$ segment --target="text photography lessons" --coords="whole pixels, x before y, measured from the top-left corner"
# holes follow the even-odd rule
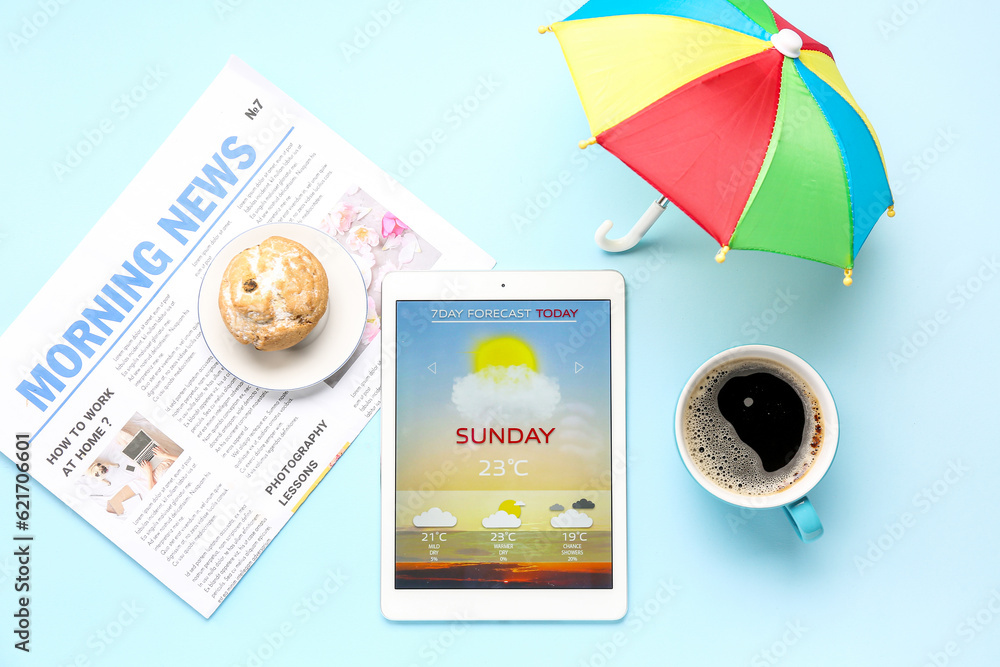
[[[397,271],[489,269],[493,259],[296,102],[237,58],[232,59],[151,159],[1,338],[0,385],[6,404],[6,428],[23,434],[31,449],[30,474],[204,616],[214,612],[381,406],[381,283],[386,274]],[[216,307],[199,312],[200,290],[217,295],[219,283],[205,284],[215,257],[240,234],[277,221],[317,229],[349,254],[364,284],[367,307],[349,327],[363,332],[354,352],[339,369],[310,350],[263,352],[250,358],[260,365],[298,353],[315,360],[325,380],[301,389],[264,388],[242,381],[211,352],[203,325],[223,316]],[[0,451],[16,462],[15,438],[0,438]],[[321,334],[337,331],[336,316]],[[332,284],[329,293],[343,293],[345,286]],[[87,555],[89,543],[71,547]]]

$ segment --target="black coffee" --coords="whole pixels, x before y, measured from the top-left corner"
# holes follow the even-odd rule
[[[717,392],[717,403],[722,416],[734,427],[740,440],[751,448],[760,457],[764,471],[771,473],[790,463],[803,445],[803,435],[805,423],[805,404],[791,384],[769,372],[759,372],[748,375],[731,376]]]
[[[717,485],[744,495],[768,495],[782,490],[797,481],[814,463],[822,444],[822,417],[818,401],[805,381],[792,371],[779,363],[764,359],[741,359],[720,365],[701,378],[686,405],[684,417],[685,438],[690,456],[699,469]]]

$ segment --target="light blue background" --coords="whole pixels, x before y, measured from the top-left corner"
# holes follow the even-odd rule
[[[880,134],[897,200],[897,218],[880,222],[858,257],[854,287],[844,288],[838,269],[770,254],[735,251],[718,267],[711,238],[672,208],[636,251],[614,257],[594,246],[592,232],[606,216],[625,228],[657,197],[650,187],[597,146],[581,154],[575,142],[590,135],[557,41],[534,30],[571,12],[576,1],[420,2],[348,2],[220,2],[117,3],[10,0],[0,10],[1,147],[0,327],[7,327],[182,118],[232,53],[237,54],[391,173],[440,127],[445,137],[403,183],[510,269],[618,269],[628,281],[629,615],[621,624],[397,624],[384,621],[378,610],[379,427],[371,424],[211,619],[205,620],[46,491],[34,487],[33,651],[27,658],[12,648],[12,583],[13,465],[0,463],[0,559],[0,664],[251,664],[254,652],[268,665],[374,662],[393,665],[544,664],[883,665],[994,665],[1000,650],[1000,538],[997,527],[998,294],[996,212],[997,4],[904,0],[774,3],[778,12],[833,49],[846,80]],[[707,357],[734,343],[773,343],[800,354],[823,374],[837,400],[842,421],[841,451],[829,475],[811,496],[828,531],[816,545],[799,544],[780,509],[745,517],[698,488],[682,468],[671,431],[674,402],[689,374]],[[52,165],[106,117],[114,128],[78,167],[58,180]],[[116,99],[141,84],[148,67],[165,75],[125,119],[112,110]],[[374,16],[392,17],[356,54],[342,52]],[[33,34],[24,21],[40,23],[44,6],[59,7]],[[465,102],[477,108],[462,119],[452,107]],[[32,34],[15,49],[10,34]]]

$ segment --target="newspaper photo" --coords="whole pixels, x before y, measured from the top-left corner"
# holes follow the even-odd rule
[[[380,407],[380,292],[383,276],[392,271],[493,268],[494,260],[345,141],[235,56],[87,236],[1,337],[0,384],[8,434],[0,440],[0,450],[204,616],[211,615]],[[318,229],[335,239],[358,265],[367,298],[367,316],[358,346],[345,364],[320,383],[298,390],[269,390],[241,381],[216,360],[205,340],[197,307],[204,274],[219,251],[238,235],[257,226],[273,222],[295,223]],[[331,295],[342,286],[329,284]]]

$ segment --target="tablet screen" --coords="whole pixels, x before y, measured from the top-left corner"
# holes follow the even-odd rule
[[[521,588],[607,589],[612,587],[611,486],[612,482],[611,307],[608,300],[491,301],[398,301],[396,313],[396,398],[395,587],[399,589]]]

